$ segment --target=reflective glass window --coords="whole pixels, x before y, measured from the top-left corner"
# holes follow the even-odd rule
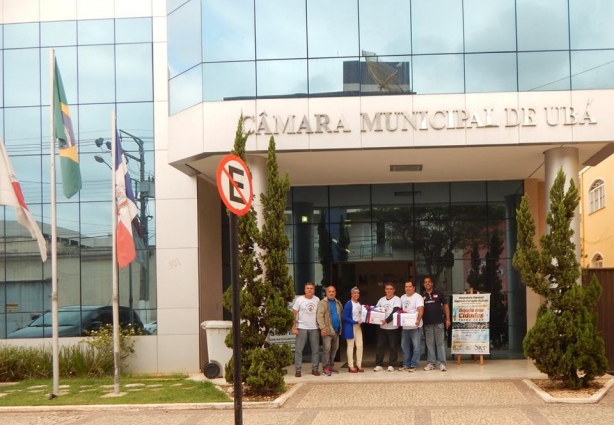
[[[252,98],[256,96],[256,76],[255,72],[256,66],[254,61],[246,62],[212,63],[203,65],[203,100],[208,101],[231,100],[234,98],[243,97]]]
[[[256,0],[256,59],[301,58],[307,58],[306,8],[305,0]]]
[[[66,96],[69,103],[77,103],[77,87],[78,83],[77,74],[77,47],[62,47],[54,49],[56,59],[60,72]],[[40,54],[41,82],[41,105],[50,105],[50,78],[49,49],[41,49]]]
[[[450,184],[446,182],[439,182],[437,183],[414,183],[414,189],[415,193],[414,202],[417,207],[421,205],[437,205],[435,204],[449,205],[450,199]]]
[[[89,230],[87,233],[83,232],[83,237],[91,237],[92,233],[91,229],[99,227],[102,222],[100,220],[101,216],[110,216],[111,212],[110,200],[112,199],[111,172],[112,174],[111,165],[112,161],[110,151],[106,150],[103,152],[96,153],[88,152],[80,152],[81,174],[83,187],[80,193],[79,199],[82,203],[88,201],[109,201],[108,207],[103,211],[98,211],[87,217],[82,224],[82,230]],[[82,140],[83,144],[92,144],[92,140]],[[110,115],[107,117],[110,123]]]
[[[79,46],[78,51],[79,98],[79,103],[90,103],[115,102],[115,63],[114,46]]]
[[[518,83],[520,91],[570,90],[570,75],[569,52],[563,51],[561,52],[531,52],[518,54]]]
[[[152,48],[151,44],[126,44],[116,46],[116,68],[117,90],[117,102],[153,101],[152,62]]]
[[[115,20],[115,25],[116,43],[127,43],[152,42],[152,22],[151,18],[132,18],[130,19],[119,19]]]
[[[354,86],[351,81],[346,80],[346,74],[345,72],[347,59],[338,59],[313,59],[309,60],[309,94],[316,94],[329,93],[334,96],[352,89],[356,90],[359,88]],[[357,65],[360,65],[357,57],[353,62]],[[346,82],[349,83],[346,87]]]
[[[79,151],[82,155],[86,153],[100,154],[106,161],[110,163],[109,149],[104,142],[110,141],[111,137],[111,130],[110,126],[111,112],[114,108],[114,104],[92,104],[90,105],[81,105],[70,108],[74,115],[74,110],[78,111],[79,121],[79,131],[75,130],[76,136],[79,141]],[[86,165],[98,168],[106,168],[105,163],[95,164],[92,162]],[[117,111],[117,116],[118,124],[125,117]],[[95,142],[99,138],[103,138],[103,143],[99,148]],[[95,160],[92,156],[90,162]],[[83,160],[81,162],[85,164]]]
[[[78,45],[104,44],[114,44],[114,20],[110,19],[105,20],[81,20],[77,21],[77,27]]]
[[[215,0],[202,0],[203,62],[243,60],[251,60],[255,59],[254,8],[254,0],[229,0],[222,2]]]
[[[568,0],[516,0],[518,49],[520,51],[532,50],[569,49],[568,3]]]
[[[3,31],[4,25],[0,25],[0,48],[3,48]]]
[[[4,50],[4,107],[40,105],[40,49],[34,49]]]
[[[500,53],[498,54],[470,54],[465,56],[465,68],[466,90],[468,93],[473,92],[496,92],[517,91],[516,53]]]
[[[143,142],[143,148],[146,152],[154,150],[154,111],[152,102],[143,103],[142,101],[137,103],[122,103],[117,105],[117,110],[118,128],[129,133]],[[138,143],[129,135],[122,133],[126,150],[131,151],[138,152]],[[146,170],[153,170],[153,162],[147,162]]]
[[[358,6],[356,0],[339,0],[332,2],[328,0],[307,0],[308,52],[310,58],[325,57],[354,56],[359,55],[358,30]]]
[[[572,80],[572,89],[576,90],[591,89],[610,89],[614,88],[614,50],[605,50],[601,51],[571,51],[571,58]]]
[[[197,0],[191,0],[168,16],[167,24],[168,28],[167,32],[168,36],[168,57],[169,77],[171,78],[196,65],[202,61],[201,23],[200,2]]]
[[[37,47],[39,46],[39,23],[22,23],[20,24],[4,24],[4,49],[18,48]]]
[[[464,64],[462,55],[429,55],[425,56],[413,56],[413,91],[418,94],[456,93],[460,93],[464,92]]]
[[[360,49],[365,51],[372,52],[378,55],[406,55],[411,54],[411,27],[410,0],[396,0],[383,2],[379,0],[359,0]]]
[[[307,60],[279,60],[275,61],[257,61],[257,96],[270,96],[293,95],[306,96],[308,90],[307,73]]]
[[[614,48],[614,27],[611,20],[614,16],[614,2],[607,0],[596,0],[589,3],[582,0],[569,0],[570,31],[571,49],[587,49]]]
[[[415,54],[426,53],[461,53],[463,50],[463,36],[462,3],[456,0],[412,0],[412,14],[411,18],[412,22],[412,51]]]
[[[360,91],[372,94],[376,92],[380,94],[399,93],[408,93],[412,91],[410,56],[368,56],[364,50],[363,57],[360,65]],[[344,72],[344,80],[346,77],[352,81],[356,78],[354,74],[355,70],[348,74]],[[344,71],[348,71],[347,66]]]
[[[3,75],[4,73],[4,63],[3,56],[4,55],[0,54],[0,81],[4,81]],[[0,83],[0,108],[4,106],[4,85]],[[0,112],[0,116],[2,115]],[[0,30],[1,32],[1,27]]]
[[[515,0],[500,0],[496,1],[486,0],[464,0],[464,24],[465,52],[516,51],[516,31],[515,8]]]
[[[173,11],[181,6],[187,2],[189,0],[166,0],[167,8],[167,13],[169,14],[173,12]]]
[[[186,109],[201,102],[202,102],[203,85],[202,64],[201,64],[170,80],[169,85],[170,98],[169,103],[169,109],[171,115]]]
[[[72,46],[77,44],[77,25],[76,21],[62,21],[58,22],[41,22],[41,46],[43,47]]]

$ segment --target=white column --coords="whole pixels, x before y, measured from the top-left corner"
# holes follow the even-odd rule
[[[579,156],[578,149],[573,147],[560,147],[544,151],[545,161],[545,185],[546,215],[550,210],[550,201],[549,194],[558,172],[560,168],[566,174],[566,182],[565,189],[567,190],[569,186],[569,178],[573,179],[575,185],[580,191],[579,180]],[[580,227],[579,206],[575,209],[575,213],[570,225],[574,232],[572,237],[572,241],[575,245],[576,258],[581,264],[580,247]]]
[[[252,182],[254,198],[253,203],[254,210],[256,211],[257,217],[258,228],[261,229],[264,222],[263,211],[263,206],[261,202],[260,195],[262,193],[266,193],[267,189],[267,178],[266,157],[255,155],[247,155],[247,164],[252,175]]]

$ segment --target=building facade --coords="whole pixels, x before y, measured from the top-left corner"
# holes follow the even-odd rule
[[[288,171],[292,185],[287,204],[288,265],[298,294],[306,282],[337,285],[341,299],[357,284],[367,303],[381,297],[383,282],[392,281],[401,293],[405,279],[414,279],[419,285],[428,274],[447,295],[464,291],[471,271],[480,275],[493,266],[496,272],[481,283],[483,291],[501,294],[497,323],[492,322],[491,342],[493,357],[522,357],[521,339],[533,322],[539,299],[525,288],[511,265],[516,235],[515,210],[523,193],[529,194],[539,233],[544,232],[548,189],[560,167],[575,180],[582,166],[598,164],[608,153],[613,136],[614,36],[610,23],[614,5],[604,0],[587,7],[581,0],[338,0],[301,0],[37,1],[3,1],[3,137],[19,178],[32,186],[25,197],[44,229],[48,214],[48,74],[44,71],[47,46],[56,48],[78,137],[85,185],[76,200],[61,200],[59,216],[68,221],[60,224],[76,237],[72,266],[63,268],[82,305],[109,302],[110,278],[90,271],[84,257],[95,245],[103,256],[110,251],[103,241],[110,232],[110,205],[109,170],[94,157],[104,155],[104,143],[110,136],[110,109],[117,108],[118,127],[134,137],[124,136],[125,149],[138,158],[130,163],[147,228],[144,248],[148,261],[121,272],[122,306],[131,301],[145,322],[156,322],[157,334],[140,337],[132,367],[138,371],[196,371],[206,359],[206,340],[200,322],[225,318],[220,298],[228,283],[227,220],[215,186],[215,171],[220,158],[231,150],[238,119],[243,114],[248,132],[248,160],[257,193],[265,190],[266,152],[271,135],[275,137],[281,172]],[[13,269],[16,240],[5,238],[0,325],[8,335],[10,318],[46,309],[45,284],[50,272],[45,264],[27,281],[37,281],[40,304],[24,312],[13,302],[23,271]],[[15,220],[4,207],[4,224]],[[573,222],[579,236],[580,221]]]

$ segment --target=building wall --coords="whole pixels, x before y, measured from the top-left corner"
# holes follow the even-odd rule
[[[581,241],[582,255],[582,264],[583,268],[598,267],[593,262],[594,257],[600,254],[603,259],[601,267],[614,267],[614,192],[612,188],[614,181],[614,156],[610,156],[597,166],[584,169],[580,174],[580,188],[582,219],[582,237]],[[597,180],[602,180],[604,184],[604,207],[590,213],[590,197],[589,193],[591,186]]]

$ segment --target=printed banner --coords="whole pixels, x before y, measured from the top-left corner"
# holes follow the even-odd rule
[[[489,329],[490,315],[490,294],[453,294],[452,321],[452,354],[489,354],[490,342],[490,333]]]

